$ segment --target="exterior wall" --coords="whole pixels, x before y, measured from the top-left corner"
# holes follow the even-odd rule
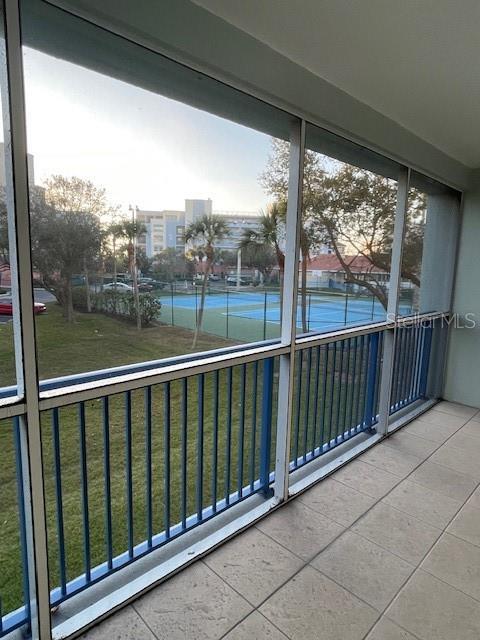
[[[459,315],[458,322],[462,324],[466,322],[465,314],[471,314],[476,323],[475,328],[452,328],[450,336],[446,373],[446,381],[444,395],[446,399],[480,408],[480,387],[479,378],[480,356],[480,252],[479,248],[480,230],[480,171],[477,171],[472,189],[464,195],[463,217],[460,241],[455,285],[453,311]]]

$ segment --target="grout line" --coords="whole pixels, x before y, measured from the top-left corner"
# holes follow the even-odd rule
[[[145,625],[150,632],[151,632],[153,636],[156,640],[160,640],[159,638],[150,626],[137,609],[135,605],[137,601],[138,600],[136,600],[131,603],[132,608]]]

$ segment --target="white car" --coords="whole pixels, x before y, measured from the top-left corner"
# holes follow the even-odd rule
[[[104,285],[104,290],[109,291],[117,291],[121,293],[126,293],[128,292],[133,293],[133,287],[122,282],[118,282],[116,283],[112,282]]]

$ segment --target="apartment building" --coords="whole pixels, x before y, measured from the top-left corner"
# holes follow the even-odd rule
[[[230,211],[214,211],[212,199],[185,199],[185,210],[164,210],[160,211],[142,210],[137,210],[137,221],[144,224],[147,230],[138,240],[138,246],[145,251],[148,258],[167,248],[174,248],[180,250],[185,250],[184,232],[185,227],[204,215],[216,214],[225,219],[228,225],[230,234],[216,245],[219,250],[235,250],[239,245],[244,229],[253,229],[258,228],[260,216],[252,212]]]

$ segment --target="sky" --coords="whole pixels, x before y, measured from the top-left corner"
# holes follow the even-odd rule
[[[105,187],[110,203],[121,205],[125,213],[129,204],[151,210],[174,209],[183,210],[185,198],[212,198],[214,210],[244,211],[257,212],[267,205],[268,197],[260,186],[258,178],[266,165],[271,143],[269,136],[194,108],[31,49],[25,49],[24,57],[28,152],[34,155],[35,181],[38,185],[54,173],[88,179],[98,186]]]

